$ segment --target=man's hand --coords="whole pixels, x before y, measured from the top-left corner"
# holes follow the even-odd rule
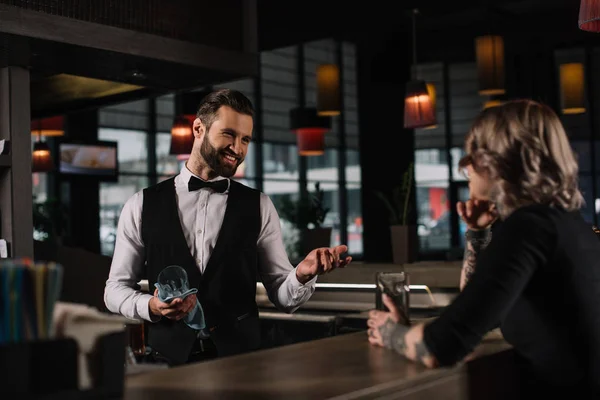
[[[195,306],[197,299],[196,295],[189,295],[183,299],[177,298],[168,303],[160,301],[158,297],[158,289],[155,289],[154,296],[149,303],[150,312],[156,316],[160,316],[175,320],[179,320],[184,317],[190,312],[192,311]]]
[[[474,199],[470,199],[465,202],[457,202],[457,213],[467,225],[468,229],[473,230],[481,230],[486,229],[492,225],[498,217],[498,213],[497,210],[492,202],[488,201]]]
[[[296,275],[300,283],[305,284],[316,276],[330,272],[337,268],[343,268],[351,262],[352,258],[348,256],[344,260],[340,259],[340,255],[345,253],[349,250],[344,244],[333,248],[318,248],[311,251],[301,263],[296,267]]]

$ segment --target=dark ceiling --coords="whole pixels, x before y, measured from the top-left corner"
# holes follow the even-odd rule
[[[262,51],[330,36],[355,40],[385,33],[409,33],[412,28],[412,9],[418,8],[417,30],[419,35],[427,35],[443,32],[445,36],[452,36],[456,32],[468,31],[475,33],[492,29],[499,32],[514,31],[565,31],[576,32],[579,4],[578,0],[420,0],[409,0],[395,1],[373,0],[353,3],[338,1],[315,0],[295,1],[259,0],[259,45]]]
[[[418,6],[419,14],[417,22],[420,60],[447,58],[448,54],[462,56],[460,52],[472,57],[472,37],[493,31],[507,35],[536,35],[555,46],[587,39],[597,41],[597,36],[580,32],[577,27],[579,0],[499,0],[495,1],[441,0],[411,0],[393,1],[375,0],[353,3],[336,0],[306,0],[300,1],[258,0],[258,27],[259,47],[262,51],[328,37],[359,41],[380,40],[383,36],[393,40],[410,38],[412,10]],[[52,115],[66,110],[98,106],[161,93],[209,84],[227,79],[226,75],[220,76],[214,71],[203,72],[198,69],[131,56],[84,48],[74,49],[70,46],[30,39],[27,45],[31,51],[32,83],[32,112],[36,116]],[[77,77],[82,76],[100,80],[82,80]],[[2,56],[2,39],[0,35],[0,56]],[[220,33],[227,35],[227,28]]]
[[[53,115],[71,110],[96,107],[169,92],[211,84],[216,80],[227,80],[229,76],[213,70],[204,70],[200,68],[150,59],[137,56],[67,45],[47,41],[28,39],[28,46],[30,50],[31,92],[32,113],[36,116]]]

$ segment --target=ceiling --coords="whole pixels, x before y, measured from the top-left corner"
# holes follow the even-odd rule
[[[410,33],[412,26],[412,9],[419,9],[417,25],[419,35],[443,31],[446,36],[465,30],[472,32],[491,29],[502,30],[534,30],[576,31],[579,5],[578,0],[452,0],[408,0],[396,1],[372,0],[365,2],[350,3],[337,0],[329,1],[306,0],[298,1],[260,0],[259,5],[259,45],[263,51],[330,36],[355,40],[385,33]]]
[[[419,59],[440,57],[440,51],[457,53],[455,43],[469,43],[465,53],[472,54],[472,42],[469,37],[493,29],[504,34],[516,34],[537,32],[548,40],[568,41],[587,37],[577,27],[578,0],[499,0],[495,1],[443,0],[410,0],[396,1],[374,0],[353,4],[336,0],[309,0],[299,1],[259,0],[258,5],[258,25],[259,47],[262,51],[328,37],[334,37],[351,40],[380,40],[382,34],[392,40],[398,36],[410,37],[412,10],[418,6]],[[24,47],[22,38],[11,47],[12,39],[11,35],[0,35],[0,65],[3,58],[20,57],[20,48],[28,48],[31,79],[32,114],[36,117],[51,115],[71,110],[94,107],[231,80],[232,76],[212,70],[204,71],[198,68],[126,54],[118,54],[91,48],[73,46],[36,39],[27,39]],[[225,28],[221,33],[228,34]]]
[[[235,75],[181,64],[146,58],[139,56],[69,45],[34,39],[28,39],[29,57],[27,61],[30,65],[32,113],[36,118],[70,111],[97,107],[164,93],[202,86],[215,82],[235,79]]]

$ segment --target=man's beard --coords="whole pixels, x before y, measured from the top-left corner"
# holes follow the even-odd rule
[[[231,152],[224,150],[220,151],[213,147],[209,141],[207,135],[205,135],[199,152],[209,168],[213,170],[218,176],[226,177],[228,178],[234,176],[238,167],[242,162],[244,158],[239,158]],[[226,155],[230,155],[236,157],[237,161],[236,165],[230,165],[222,158]]]

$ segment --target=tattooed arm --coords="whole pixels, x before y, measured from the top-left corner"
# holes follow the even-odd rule
[[[460,285],[460,290],[462,291],[470,279],[475,270],[477,259],[480,252],[486,248],[492,239],[492,233],[490,228],[480,230],[468,230],[465,235],[465,249],[461,274]]]
[[[369,316],[369,320],[367,321],[369,340],[371,344],[391,349],[411,360],[421,363],[430,368],[434,368],[438,366],[436,358],[431,354],[424,341],[423,335],[425,324],[418,324],[411,327],[402,314],[387,295],[383,295],[382,299],[389,312],[374,310],[370,311]]]
[[[423,339],[424,324],[419,324],[411,327],[395,322],[390,316],[378,329],[378,334],[380,335],[383,347],[393,350],[411,360],[421,363],[429,368],[434,368],[438,366],[437,360],[429,351]]]

